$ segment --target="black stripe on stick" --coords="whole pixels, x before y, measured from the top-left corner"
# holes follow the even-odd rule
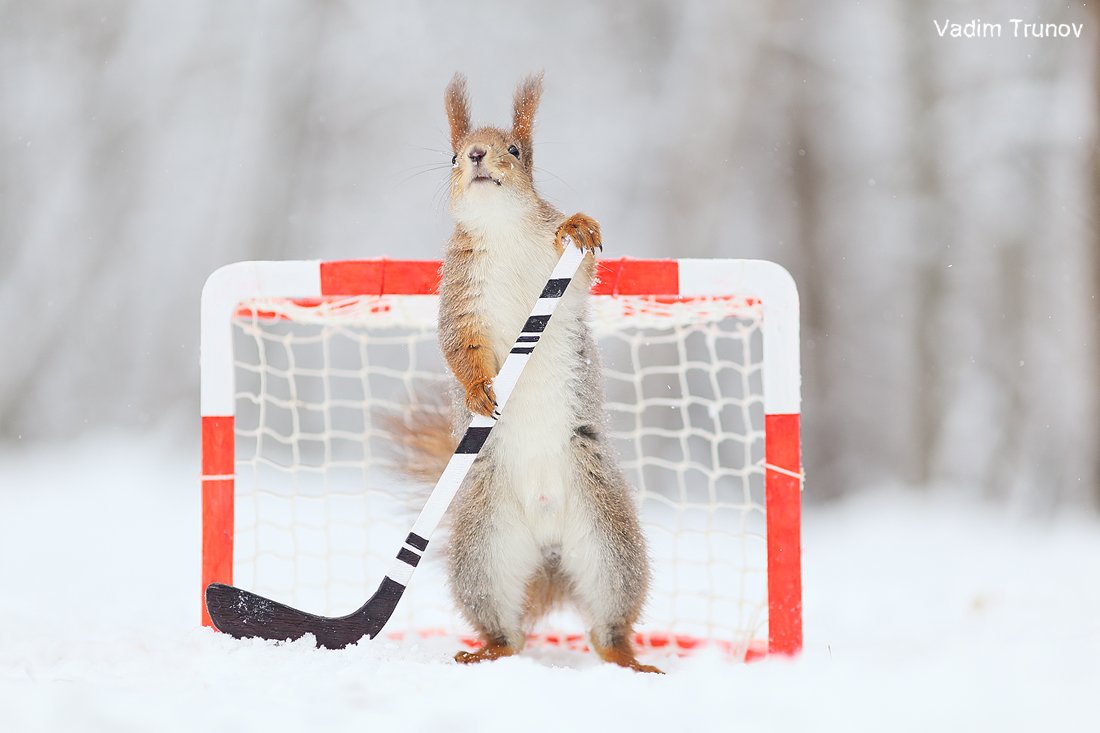
[[[540,315],[536,316],[530,316],[527,320],[522,330],[523,332],[530,333],[540,333],[544,331],[550,319],[550,315]]]
[[[566,290],[572,278],[558,278],[548,280],[546,285],[540,296],[542,298],[560,298]]]
[[[539,341],[540,337],[536,335],[537,336],[522,336],[522,335],[517,338],[517,343],[534,343]]]
[[[484,444],[492,428],[490,427],[469,427],[455,451],[456,454],[475,454],[479,452]]]
[[[413,547],[422,552],[425,551],[428,544],[428,540],[414,533],[410,532],[406,538],[405,543],[412,547]]]
[[[402,547],[397,554],[397,559],[402,561],[409,565],[415,567],[419,564],[420,556],[406,547]]]
[[[529,354],[533,352],[534,347],[517,347],[512,348],[510,353],[517,354]]]

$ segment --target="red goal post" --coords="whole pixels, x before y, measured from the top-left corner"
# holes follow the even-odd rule
[[[718,259],[648,260],[601,260],[593,296],[643,296],[659,300],[690,301],[694,299],[738,297],[761,307],[764,444],[763,470],[766,537],[767,648],[756,653],[794,654],[802,647],[800,512],[801,495],[799,302],[795,283],[786,270],[771,261]],[[220,268],[210,276],[202,292],[201,333],[202,501],[202,589],[212,582],[233,583],[235,447],[235,372],[231,323],[241,304],[253,299],[284,298],[306,307],[336,298],[368,296],[436,295],[439,282],[439,262],[378,259],[347,261],[240,262]],[[202,624],[211,625],[203,605]]]

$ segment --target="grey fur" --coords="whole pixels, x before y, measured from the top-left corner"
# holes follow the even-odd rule
[[[491,435],[452,506],[453,517],[449,561],[449,579],[454,600],[466,619],[486,638],[521,650],[529,627],[560,602],[572,602],[585,619],[596,644],[611,647],[632,630],[646,600],[650,577],[647,551],[631,491],[609,441],[598,352],[588,324],[583,319],[574,323],[551,321],[550,329],[568,329],[575,345],[573,362],[568,369],[574,390],[572,434],[569,441],[573,480],[580,489],[600,552],[588,561],[601,563],[599,588],[587,590],[600,596],[585,595],[562,566],[561,555],[570,549],[546,545],[528,557],[493,558],[489,550],[494,545],[485,538],[494,532],[528,532],[525,526],[504,525],[500,515],[503,502],[516,500],[498,476],[499,448]],[[522,599],[500,597],[499,576],[516,572],[528,578],[529,593]],[[456,383],[453,390],[456,430],[463,429],[471,417],[463,402],[463,391]],[[575,286],[588,287],[588,277]]]

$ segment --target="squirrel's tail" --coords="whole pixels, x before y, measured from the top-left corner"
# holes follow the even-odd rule
[[[441,397],[427,397],[417,394],[402,414],[390,412],[380,417],[383,425],[394,441],[394,453],[399,458],[397,468],[402,474],[415,481],[433,484],[438,480],[458,444],[452,430],[451,406]]]

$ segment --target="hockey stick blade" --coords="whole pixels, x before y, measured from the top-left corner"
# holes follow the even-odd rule
[[[208,614],[216,628],[237,638],[260,638],[276,641],[294,640],[313,633],[319,646],[338,650],[367,637],[374,638],[389,620],[428,544],[429,540],[495,425],[496,419],[475,415],[402,546],[378,589],[364,605],[353,613],[339,617],[313,615],[229,585],[212,583],[206,587],[205,598]],[[494,379],[499,413],[503,413],[511,393],[530,356],[585,255],[583,251],[568,243],[514,345]]]
[[[404,590],[403,586],[386,577],[374,595],[357,611],[342,617],[329,617],[310,614],[235,587],[217,583],[209,584],[205,593],[207,609],[216,628],[237,638],[260,638],[273,641],[296,640],[307,634],[313,634],[318,646],[333,649],[341,649],[357,642],[365,636],[372,638],[378,634],[390,617]]]

